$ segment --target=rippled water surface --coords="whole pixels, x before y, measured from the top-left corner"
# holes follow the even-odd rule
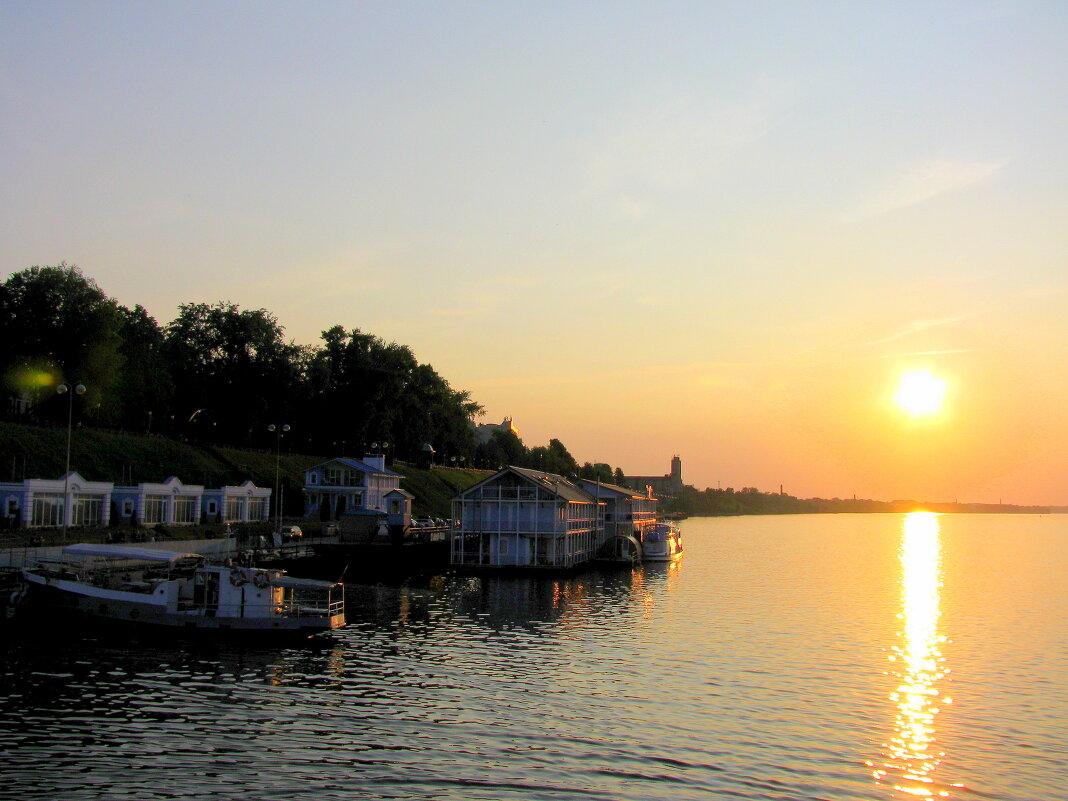
[[[1068,516],[839,515],[684,520],[686,553],[681,563],[553,578],[441,576],[400,587],[353,585],[347,591],[349,628],[298,647],[115,638],[60,625],[27,633],[5,630],[0,679],[0,797],[64,799],[217,799],[250,797],[300,799],[831,799],[938,798],[1061,799],[1068,795]]]

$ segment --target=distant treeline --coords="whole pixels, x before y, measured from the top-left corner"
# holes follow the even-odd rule
[[[285,339],[285,330],[267,309],[246,310],[231,302],[180,304],[175,319],[161,325],[139,304],[130,309],[114,300],[76,267],[65,264],[30,268],[10,275],[0,287],[0,376],[2,383],[0,417],[13,422],[65,426],[71,413],[75,424],[168,438],[187,443],[310,454],[361,456],[368,449],[385,450],[389,456],[417,463],[431,445],[437,464],[484,468],[512,464],[572,475],[583,474],[608,480],[623,474],[604,465],[580,465],[557,439],[545,447],[527,448],[514,434],[496,433],[488,443],[478,443],[472,421],[484,411],[467,391],[454,389],[431,365],[419,363],[409,347],[337,324],[322,331],[320,344],[303,347]],[[57,384],[84,384],[85,395],[56,395]],[[291,427],[280,440],[278,426]]]
[[[679,496],[665,505],[666,511],[695,516],[715,515],[886,512],[908,512],[921,510],[950,513],[1043,513],[1068,511],[1064,508],[971,503],[933,503],[908,500],[882,501],[863,499],[801,499],[787,494],[764,492],[752,487],[719,489],[707,489],[700,491],[688,485]]]

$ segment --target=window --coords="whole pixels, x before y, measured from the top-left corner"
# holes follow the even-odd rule
[[[71,524],[75,526],[84,526],[97,525],[102,522],[103,506],[103,500],[100,496],[76,495],[73,503]]]
[[[128,517],[132,515],[134,510],[134,506],[132,500],[127,499],[123,501],[122,512],[122,516]]]
[[[226,503],[225,519],[228,521],[240,521],[244,519],[244,499],[240,498],[227,498]]]
[[[218,508],[216,501],[213,500],[208,502],[207,506],[208,514],[213,515],[217,514]]]
[[[313,485],[318,484],[318,473],[314,472],[309,473],[309,484]]]
[[[19,504],[18,499],[14,497],[7,498],[7,516],[12,517],[17,516],[19,509]]]
[[[248,520],[254,522],[266,519],[264,513],[264,508],[265,504],[261,501],[257,499],[250,499],[248,505]]]
[[[192,497],[182,497],[174,499],[173,523],[193,523],[195,519],[196,498]]]
[[[165,520],[167,497],[159,495],[147,495],[145,498],[142,522],[146,524],[152,524],[163,523]]]
[[[31,522],[32,526],[62,526],[63,520],[64,496],[59,493],[41,493],[34,495]]]
[[[364,485],[364,475],[362,471],[355,470],[339,466],[325,468],[324,473],[324,484],[331,486],[346,486],[359,487]]]

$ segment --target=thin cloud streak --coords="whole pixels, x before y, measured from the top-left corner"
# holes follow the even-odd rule
[[[912,358],[931,357],[962,354],[974,352],[974,349],[945,349],[943,350],[934,350],[887,354],[869,357],[871,360],[883,360]]]
[[[696,97],[682,94],[654,103],[640,102],[613,121],[611,134],[599,143],[589,159],[587,170],[587,191],[593,194],[617,193],[620,210],[630,217],[642,217],[649,211],[649,203],[641,194],[651,191],[684,191],[701,182],[704,177],[720,169],[751,143],[766,135],[784,104],[783,97],[790,88],[787,83],[763,78],[745,99]]]
[[[1002,170],[1007,162],[1003,161],[960,162],[946,161],[932,161],[916,167],[892,180],[860,202],[857,207],[841,216],[841,221],[848,223],[858,222],[919,204],[939,196],[962,190],[993,178]]]
[[[901,340],[918,333],[936,328],[954,326],[974,318],[974,313],[952,317],[924,319],[912,321],[896,331],[885,337],[861,344],[862,348],[892,343]]]
[[[649,366],[639,366],[597,371],[584,370],[580,372],[533,375],[511,376],[487,379],[479,382],[480,387],[502,388],[507,387],[543,386],[548,383],[555,384],[584,384],[593,381],[634,380],[646,380],[652,377],[689,376],[703,376],[713,370],[723,370],[752,366],[748,364],[725,362],[700,362],[688,364]]]

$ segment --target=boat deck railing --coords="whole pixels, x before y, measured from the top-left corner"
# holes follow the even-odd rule
[[[323,595],[303,594],[293,597],[287,597],[270,607],[270,614],[263,617],[302,618],[326,618],[344,614],[344,600],[328,593]],[[180,600],[177,609],[181,613],[193,613],[217,617],[249,617],[249,605],[240,603],[208,603],[201,601]]]
[[[317,602],[313,599],[297,600],[284,602],[277,610],[282,617],[333,617],[344,613],[344,601],[329,599]]]

